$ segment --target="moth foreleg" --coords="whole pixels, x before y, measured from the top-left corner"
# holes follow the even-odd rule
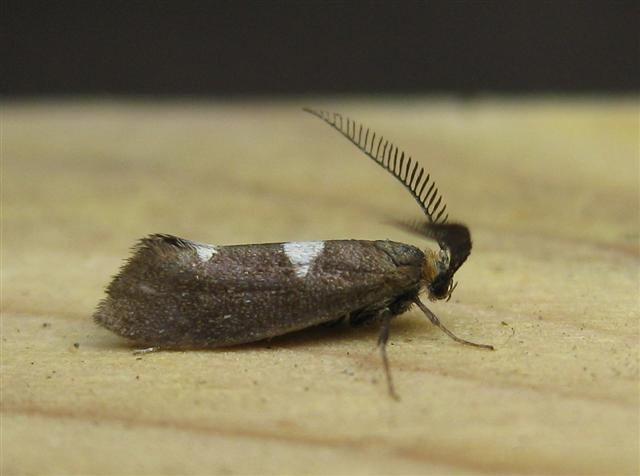
[[[472,346],[491,350],[495,350],[492,345],[473,343],[475,342],[468,341],[458,337],[450,331],[443,325],[435,314],[430,310],[416,297],[414,301],[423,312],[433,324],[439,328],[447,335],[455,341],[463,344]]]
[[[378,346],[379,346],[385,372],[389,395],[395,400],[399,400],[399,397],[395,391],[395,390],[391,374],[387,355],[386,351],[386,347],[390,331],[390,323],[393,315],[389,309],[387,308],[381,310],[379,315],[381,319],[381,326],[378,341]]]

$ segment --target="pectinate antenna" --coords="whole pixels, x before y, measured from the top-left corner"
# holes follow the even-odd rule
[[[443,201],[442,196],[429,175],[420,164],[383,137],[349,118],[343,119],[342,114],[304,108],[303,110],[321,119],[344,136],[360,150],[395,177],[410,192],[425,214],[429,223],[442,224],[447,221],[446,206]]]

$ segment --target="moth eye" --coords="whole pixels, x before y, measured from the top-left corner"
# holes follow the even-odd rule
[[[450,284],[450,280],[444,276],[437,276],[432,283],[428,286],[429,292],[429,297],[434,300],[439,300],[448,297],[449,293]]]

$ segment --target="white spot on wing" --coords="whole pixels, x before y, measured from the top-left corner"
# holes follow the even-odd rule
[[[310,241],[308,242],[290,242],[283,245],[284,252],[291,262],[297,276],[302,278],[306,276],[315,258],[320,255],[324,247],[324,241]]]
[[[194,242],[194,247],[197,254],[199,258],[202,262],[207,262],[217,251],[215,247],[210,245],[200,244],[195,244]]]

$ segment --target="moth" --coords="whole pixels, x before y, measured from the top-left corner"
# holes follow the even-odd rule
[[[457,342],[493,350],[491,345],[478,344],[456,337],[420,299],[421,292],[425,290],[429,301],[449,299],[455,287],[453,276],[470,254],[472,244],[469,230],[464,224],[447,222],[446,206],[436,185],[424,168],[390,142],[357,122],[336,113],[304,109],[328,124],[404,185],[423,211],[426,219],[405,228],[437,243],[440,249],[423,251],[414,246],[387,240],[336,240],[221,246],[204,244],[165,234],[154,234],[142,239],[134,248],[132,255],[106,289],[106,298],[100,302],[93,318],[100,325],[151,350],[222,347],[263,340],[313,326],[347,319],[353,325],[380,322],[378,342],[390,395],[396,397],[386,352],[391,320],[416,305],[432,323]]]

